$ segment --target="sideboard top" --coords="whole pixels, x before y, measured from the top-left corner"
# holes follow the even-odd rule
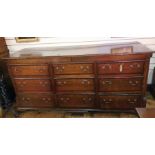
[[[116,48],[131,47],[133,48],[133,54],[144,53],[151,53],[155,52],[145,46],[137,42],[133,42],[131,43],[118,44],[102,45],[91,45],[79,46],[81,45],[76,46],[58,47],[44,47],[30,48],[26,48],[24,49],[11,54],[9,55],[11,56],[6,57],[7,59],[16,58],[33,58],[47,56],[72,56],[87,55],[117,55],[120,53],[116,54],[117,53],[113,54],[111,52],[111,50]],[[128,53],[123,53],[123,55],[126,54],[130,54]],[[122,53],[121,54],[122,56]]]

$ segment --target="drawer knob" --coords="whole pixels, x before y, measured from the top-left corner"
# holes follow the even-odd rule
[[[104,99],[102,100],[104,104],[105,102],[107,104],[112,102],[112,101],[111,97],[110,99]]]
[[[15,66],[14,71],[16,72],[20,72],[20,71],[19,67],[18,70]]]
[[[135,86],[140,82],[138,81],[131,81],[130,79],[129,83],[130,85]]]
[[[27,84],[26,81],[20,81],[22,82],[17,82],[18,85],[22,87],[26,85]]]
[[[87,98],[83,97],[85,98],[82,98],[83,102],[86,103],[84,102],[88,102],[92,101],[92,98],[91,97]]]
[[[45,68],[41,68],[40,67],[39,72],[44,72],[44,70],[47,70]]]
[[[88,67],[90,66],[80,66],[80,69],[84,72],[88,72],[90,68]]]
[[[112,68],[110,64],[104,64],[102,67],[102,69],[108,69],[106,68],[111,69]]]
[[[46,98],[42,98],[43,101],[46,101]]]
[[[68,101],[71,99],[69,98],[65,99]]]
[[[112,85],[112,81],[103,81],[102,84],[105,85],[105,84]]]
[[[30,98],[27,98],[23,97],[22,100],[25,101],[30,101]]]
[[[92,98],[88,98],[89,101],[92,101]]]
[[[128,99],[128,103],[133,104],[137,103],[137,99]]]
[[[65,98],[60,98],[61,101],[65,100],[63,99]]]
[[[81,83],[83,85],[89,85],[90,83],[90,81],[88,80],[82,80]]]
[[[50,83],[46,81],[40,81],[39,83],[40,85],[45,87],[46,86]]]
[[[48,98],[48,101],[51,101],[51,98]]]
[[[71,99],[68,97],[66,98],[60,98],[60,100],[64,102],[67,102]]]
[[[57,84],[60,85],[64,85],[68,83],[65,81],[58,81]]]
[[[142,66],[138,63],[133,63],[135,64],[131,64],[130,67],[130,68],[134,68],[135,67],[140,68]]]
[[[65,68],[64,66],[56,66],[55,69],[59,72],[63,72]]]
[[[43,97],[42,100],[46,102],[52,101],[51,100],[51,98],[47,98]]]

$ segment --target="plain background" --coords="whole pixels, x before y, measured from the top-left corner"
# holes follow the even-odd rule
[[[134,37],[155,37],[155,5],[153,0],[101,0],[5,0],[0,2],[0,37],[7,37],[29,36],[56,37]],[[154,154],[155,124],[154,119],[71,119],[0,119],[0,154],[5,155],[10,155],[14,154],[19,155],[43,155],[41,154],[50,155],[89,155],[93,154],[102,155],[117,154],[122,155],[141,154]]]

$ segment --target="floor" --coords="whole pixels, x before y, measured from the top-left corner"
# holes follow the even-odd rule
[[[64,112],[48,111],[32,111],[28,110],[30,111],[21,112],[19,115],[19,118],[137,118],[139,117],[135,114],[131,113],[94,113],[90,112],[82,113],[76,113]],[[149,108],[155,108],[155,101],[152,96],[148,93],[147,98],[147,103],[146,107]],[[10,110],[6,115],[5,117],[8,118],[13,118],[14,116],[12,110]]]

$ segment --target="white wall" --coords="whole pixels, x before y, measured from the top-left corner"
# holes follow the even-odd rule
[[[51,47],[60,46],[77,45],[94,44],[98,44],[115,43],[120,43],[137,41],[145,45],[149,48],[155,51],[155,37],[149,38],[64,38],[46,37],[41,37],[39,38],[39,42],[27,43],[16,43],[16,42],[15,38],[11,37],[6,37],[6,42],[11,53],[15,52],[24,48],[37,47],[44,47],[46,46]],[[152,78],[153,69],[155,66],[155,53],[151,59],[150,64],[150,65],[148,81],[148,84],[151,84]]]

